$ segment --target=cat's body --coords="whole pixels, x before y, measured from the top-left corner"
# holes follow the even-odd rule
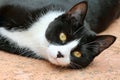
[[[95,32],[100,32],[106,29],[107,27],[105,26],[108,26],[111,22],[113,20],[118,17],[118,16],[120,13],[118,9],[119,9],[120,5],[119,7],[120,1],[118,0],[115,1],[111,0],[36,0],[32,1],[26,0],[20,1],[22,0],[18,1],[20,0],[1,0],[0,2],[0,6],[5,5],[15,5],[25,7],[33,10],[38,9],[40,9],[44,7],[49,6],[55,5],[57,7],[59,6],[58,10],[59,9],[67,11],[73,6],[77,3],[83,1],[87,1],[89,3],[88,6],[88,11],[87,13],[86,20],[90,26]],[[99,31],[98,30],[97,28],[96,30],[96,25],[98,29],[99,26]],[[102,25],[102,29],[101,27]]]
[[[102,28],[105,27],[106,23],[108,23],[114,20],[114,16],[109,19],[111,19],[110,21],[105,23],[105,25],[101,18],[105,17],[107,18],[110,16],[105,16],[101,13],[107,13],[106,10],[107,8],[100,10],[103,8],[99,8],[103,5],[98,6],[99,9],[93,10],[90,9],[95,6],[90,6],[96,4],[101,0],[96,0],[98,1],[93,3],[92,4],[93,0],[89,0],[88,2],[88,13],[86,13],[87,11],[87,3],[83,2],[79,3],[74,6],[72,5],[80,0],[71,1],[69,0],[64,1],[58,0],[59,1],[52,0],[48,1],[46,0],[48,3],[40,5],[41,6],[37,7],[22,5],[17,6],[12,4],[12,3],[8,5],[2,6],[0,9],[0,50],[2,50],[13,53],[25,56],[37,58],[43,58],[50,61],[51,63],[62,66],[72,66],[73,68],[77,68],[86,67],[94,58],[96,56],[102,51],[107,48],[114,42],[115,38],[115,37],[109,35],[101,36],[96,36],[95,32],[99,32],[107,28]],[[102,0],[107,6],[116,8],[118,6],[114,6],[118,3],[118,0],[114,1],[111,0],[105,1],[107,0]],[[111,14],[114,15],[118,12],[115,11],[116,12]],[[97,26],[101,24],[100,23],[104,25],[104,26]],[[43,3],[45,1],[39,0]],[[67,3],[68,2],[71,4],[67,5]],[[96,31],[96,28],[100,28],[98,29]],[[108,4],[109,2],[110,1],[110,5]],[[93,13],[96,12],[95,14]]]

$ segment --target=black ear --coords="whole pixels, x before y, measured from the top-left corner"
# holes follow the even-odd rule
[[[100,36],[96,36],[96,38],[91,42],[89,44],[91,47],[94,46],[94,52],[96,52],[92,54],[95,56],[99,55],[102,51],[109,47],[115,42],[116,38],[115,36],[109,35],[102,35]]]
[[[86,1],[82,1],[84,2],[81,2],[73,6],[67,13],[69,16],[75,19],[76,19],[77,22],[81,24],[83,24],[83,22],[87,12],[87,8],[88,6]]]

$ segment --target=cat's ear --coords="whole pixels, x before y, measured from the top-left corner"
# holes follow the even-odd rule
[[[84,2],[81,2],[73,6],[67,13],[69,16],[70,17],[75,19],[77,23],[83,24],[84,19],[86,15],[88,6],[86,1],[82,1]]]
[[[99,55],[102,51],[109,47],[115,42],[116,38],[115,36],[109,35],[99,35],[101,36],[96,36],[96,38],[91,42],[89,44],[91,47],[94,46],[95,53],[92,54],[95,56]]]

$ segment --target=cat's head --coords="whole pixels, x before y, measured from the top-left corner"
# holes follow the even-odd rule
[[[84,19],[86,15],[87,11],[87,3],[85,2],[80,2],[74,6],[68,11],[64,14],[63,14],[55,19],[55,20],[50,23],[48,28],[46,32],[46,37],[50,44],[48,47],[48,53],[49,51],[48,57],[50,62],[57,65],[62,66],[69,66],[73,68],[81,68],[85,67],[91,63],[95,57],[101,53],[101,52],[107,48],[114,42],[116,38],[114,36],[110,35],[97,35],[86,26],[84,22]]]

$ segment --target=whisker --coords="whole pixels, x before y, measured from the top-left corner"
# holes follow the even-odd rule
[[[88,44],[89,48],[98,47],[96,45],[89,45]]]
[[[10,19],[11,22],[12,20],[12,23],[17,24],[17,23],[14,19]]]
[[[71,67],[72,67],[76,69],[82,68],[82,66],[76,63],[72,62],[71,63]],[[75,67],[73,67],[73,66],[74,66]]]
[[[60,66],[59,68],[60,72],[61,70],[65,70],[66,67],[64,66]]]
[[[76,67],[71,63],[70,62],[70,66],[72,69],[76,69]]]
[[[81,29],[84,27],[81,27],[77,29],[73,34],[74,35]]]

